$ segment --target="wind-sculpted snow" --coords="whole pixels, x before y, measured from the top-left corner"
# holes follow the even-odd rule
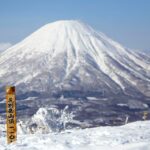
[[[48,149],[57,150],[113,150],[150,150],[150,122],[148,121],[144,121],[146,122],[137,122],[118,127],[101,127],[86,129],[81,129],[67,130],[59,133],[39,134],[41,133],[31,134],[26,134],[20,133],[17,138],[17,142],[9,145],[7,145],[6,140],[5,134],[1,134],[0,141],[0,149],[3,150],[42,150],[50,150]],[[0,124],[0,130],[3,129]]]
[[[59,132],[68,128],[65,126],[69,123],[72,123],[73,119],[74,116],[72,112],[69,112],[68,107],[67,105],[63,110],[60,110],[54,107],[48,108],[40,108],[31,118],[24,121],[25,122],[21,121],[18,124],[19,131],[17,132],[27,134],[40,133],[44,133],[44,134],[52,132]]]

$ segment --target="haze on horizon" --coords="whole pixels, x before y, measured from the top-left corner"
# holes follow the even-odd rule
[[[33,32],[42,26],[48,23],[58,20],[68,20],[72,19],[77,20],[81,20],[86,23],[90,25],[95,29],[104,33],[113,39],[120,43],[126,47],[134,49],[145,50],[150,51],[150,41],[149,43],[150,35],[150,8],[149,10],[150,4],[150,0],[142,0],[144,1],[136,0],[117,1],[109,0],[92,0],[82,1],[78,0],[74,1],[66,0],[59,1],[59,0],[52,1],[46,0],[43,1],[39,0],[21,0],[23,1],[17,0],[12,1],[6,0],[1,0],[0,3],[0,46],[5,43],[14,44],[20,41]]]

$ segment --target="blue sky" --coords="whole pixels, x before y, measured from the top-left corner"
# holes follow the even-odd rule
[[[86,23],[87,23],[97,30],[104,32],[108,36],[124,45],[125,46],[130,48],[139,49],[150,50],[150,0],[0,0],[0,43],[10,42],[14,44],[20,41],[37,29],[45,24],[58,20],[69,19],[74,19],[81,20]]]

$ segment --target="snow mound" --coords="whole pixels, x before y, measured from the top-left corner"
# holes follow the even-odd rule
[[[54,150],[87,150],[112,150],[110,149],[119,150],[150,150],[150,121],[146,121],[144,122],[137,122],[128,124],[124,126],[114,127],[101,127],[85,129],[81,129],[67,130],[63,132],[59,133],[41,134],[34,134],[18,135],[18,139],[16,143],[13,143],[9,145],[6,144],[6,139],[5,137],[1,135],[0,142],[0,149],[2,150],[7,149],[16,150],[23,150],[21,149],[28,150],[42,150],[40,149],[47,150],[51,149]]]

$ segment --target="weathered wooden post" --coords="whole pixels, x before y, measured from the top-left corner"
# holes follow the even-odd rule
[[[17,137],[17,125],[16,110],[16,102],[15,87],[11,86],[7,86],[6,89],[6,117],[7,133],[7,142],[8,144],[13,142],[16,141]]]

